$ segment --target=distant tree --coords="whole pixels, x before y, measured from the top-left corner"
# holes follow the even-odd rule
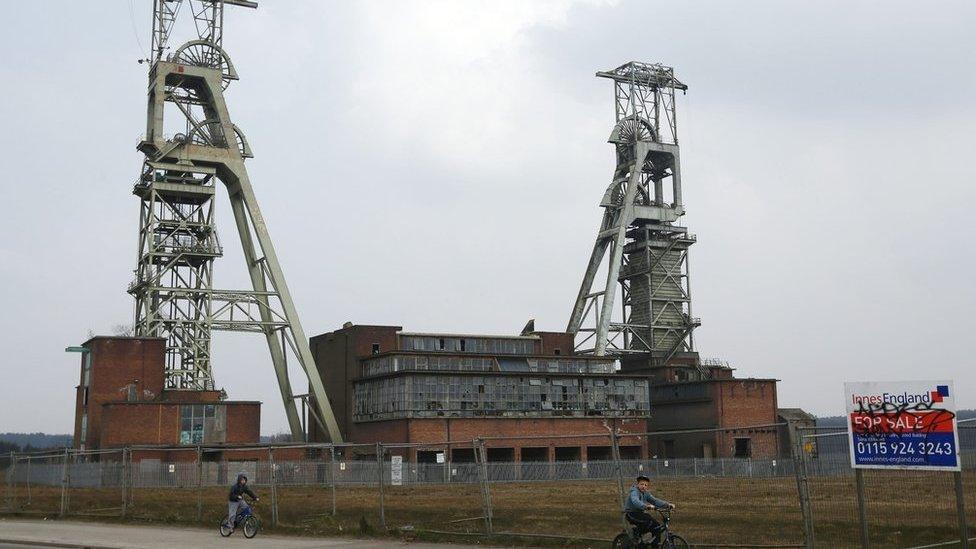
[[[283,431],[271,435],[267,437],[267,442],[274,443],[291,442],[292,440],[291,434],[288,432],[283,432]]]
[[[131,324],[117,324],[113,326],[112,330],[115,335],[119,337],[130,337],[134,335],[134,326]]]
[[[14,443],[0,440],[0,469],[4,469],[8,467],[10,463],[10,452],[21,452],[21,447]]]

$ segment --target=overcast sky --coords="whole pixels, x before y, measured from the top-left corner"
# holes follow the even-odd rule
[[[687,225],[699,238],[691,253],[694,312],[704,321],[694,340],[703,356],[729,359],[739,376],[778,377],[780,406],[798,406],[824,416],[843,412],[843,381],[954,378],[960,406],[976,407],[973,336],[976,300],[973,282],[976,190],[972,167],[976,138],[976,5],[971,2],[638,2],[309,2],[265,0],[257,11],[228,8],[224,43],[242,78],[227,91],[232,116],[256,152],[247,167],[308,335],[330,331],[347,322],[401,325],[407,330],[514,334],[532,317],[541,330],[564,330],[601,216],[599,204],[613,169],[611,85],[592,73],[632,60],[669,63],[690,89],[677,104]],[[0,347],[0,431],[71,432],[79,358],[62,350],[132,320],[133,300],[125,291],[135,266],[138,201],[130,192],[142,160],[134,148],[145,128],[146,66],[136,62],[148,49],[151,1],[108,0],[97,2],[13,2],[5,5],[0,60],[4,97],[0,104],[0,187],[5,207],[0,220]],[[234,399],[262,399],[262,432],[271,434],[287,427],[265,342],[255,335],[217,333],[213,343],[215,378]],[[225,193],[219,195],[218,224],[227,253],[215,266],[215,286],[247,288],[247,279]]]

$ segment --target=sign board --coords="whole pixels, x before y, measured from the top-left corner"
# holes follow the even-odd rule
[[[953,385],[951,381],[909,381],[905,382],[873,382],[845,383],[846,408],[851,462],[853,468],[935,470],[960,471],[959,448]]]
[[[403,459],[402,456],[394,455],[391,458],[391,485],[400,486],[403,484],[402,471],[402,463]]]
[[[443,452],[437,452],[435,458],[436,456],[436,463],[439,464],[444,464],[445,462],[445,453]]]

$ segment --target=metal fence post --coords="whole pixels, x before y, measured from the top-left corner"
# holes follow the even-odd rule
[[[485,443],[483,439],[475,439],[473,442],[473,448],[476,460],[479,466],[483,503],[484,520],[487,535],[493,533],[493,515],[491,499],[489,476]]]
[[[965,497],[964,493],[962,472],[958,471],[953,473],[955,487],[956,503],[960,533],[960,542],[963,549],[969,549],[969,535],[965,506]]]
[[[123,495],[121,515],[124,519],[127,515],[128,509],[128,494],[127,494],[129,479],[129,455],[128,448],[124,447],[122,453],[121,476],[121,482]]]
[[[31,476],[31,456],[28,455],[26,461],[26,477],[27,501],[27,505],[30,506],[32,502]]]
[[[335,450],[334,445],[330,445],[330,468],[331,488],[332,516],[336,516],[336,475]]]
[[[203,455],[201,446],[197,446],[196,464],[197,474],[197,499],[197,517],[196,515],[197,522],[202,522],[203,513],[202,509],[203,501],[203,464],[202,457]]]
[[[450,444],[445,445],[443,477],[444,483],[448,483],[451,481],[450,472],[451,468],[450,449]]]
[[[860,526],[860,539],[862,549],[869,549],[869,538],[866,509],[864,495],[864,489],[863,472],[861,468],[856,468],[855,473],[856,491],[858,510],[858,515]]]
[[[625,485],[623,475],[619,445],[618,435],[615,430],[610,428],[611,452],[611,457],[613,461],[613,465],[618,487],[618,499],[620,506],[620,514],[621,520],[624,525],[625,529],[629,527],[625,516],[623,512],[626,507],[626,502]]]
[[[63,458],[61,480],[61,493],[59,513],[59,517],[63,517],[67,511],[67,495],[68,473],[68,461],[69,449],[65,448]]]
[[[805,455],[802,448],[802,437],[799,430],[793,428],[791,431],[793,438],[792,450],[794,475],[796,480],[799,501],[803,520],[804,540],[806,549],[812,549],[815,543],[814,539],[812,509],[809,494],[809,488],[806,471],[805,462]]]
[[[384,458],[384,450],[381,443],[376,443],[377,469],[377,477],[379,496],[380,525],[383,531],[387,530],[386,529],[384,491],[384,472],[383,468]]]
[[[9,455],[9,462],[6,474],[7,506],[9,511],[13,511],[15,504],[15,498],[14,491],[15,487],[14,480],[14,475],[16,471],[15,465],[16,461],[16,454],[12,450]]]
[[[271,521],[272,527],[276,527],[278,520],[278,505],[276,475],[276,468],[273,453],[273,447],[268,447],[268,457],[271,491]]]

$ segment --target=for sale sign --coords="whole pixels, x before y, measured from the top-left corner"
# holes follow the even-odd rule
[[[869,382],[845,383],[847,419],[850,442],[851,465],[856,468],[943,470],[959,471],[958,441],[953,386],[951,381],[912,381],[908,382]]]

